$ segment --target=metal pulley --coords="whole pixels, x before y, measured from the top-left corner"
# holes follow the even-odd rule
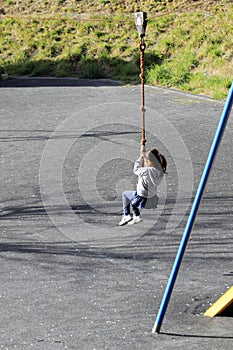
[[[145,12],[136,12],[135,15],[135,22],[138,33],[141,38],[143,38],[145,35],[147,23],[147,13]]]

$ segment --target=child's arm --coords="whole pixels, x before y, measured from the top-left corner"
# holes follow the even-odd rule
[[[145,145],[141,144],[140,153],[141,158],[142,156],[142,168],[145,164],[144,160],[145,162],[146,152]]]
[[[146,149],[145,151],[145,147],[142,143],[141,145],[140,152],[140,157],[135,161],[134,168],[134,173],[137,175],[141,175],[144,171],[143,166],[144,168],[144,160]]]
[[[134,166],[134,173],[137,175],[141,175],[143,167],[143,162],[144,164],[143,158],[140,154],[140,157],[135,161]]]

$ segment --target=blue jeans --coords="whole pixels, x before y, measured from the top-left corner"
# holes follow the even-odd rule
[[[132,205],[131,201],[134,199],[136,194],[137,194],[136,191],[126,191],[122,193],[123,210],[123,214],[125,215],[129,215],[130,213],[130,206],[131,204],[132,208],[133,215],[138,216],[140,215],[140,211],[139,210],[136,206]]]

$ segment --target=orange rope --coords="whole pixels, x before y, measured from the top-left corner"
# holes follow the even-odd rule
[[[145,81],[145,66],[144,53],[146,46],[144,42],[143,38],[141,38],[140,49],[140,66],[141,74],[140,72],[141,86],[141,90],[142,98],[141,102],[142,120],[142,135],[141,144],[144,145],[145,145],[146,141],[145,136],[145,110],[146,112],[145,105],[145,93],[144,89]]]

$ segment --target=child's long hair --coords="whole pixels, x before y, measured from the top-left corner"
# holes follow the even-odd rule
[[[153,162],[154,163],[156,163],[157,160],[162,169],[163,173],[166,173],[167,165],[167,161],[165,157],[160,153],[159,152],[157,149],[153,148],[154,149],[150,149],[147,153],[146,151],[146,158]]]

